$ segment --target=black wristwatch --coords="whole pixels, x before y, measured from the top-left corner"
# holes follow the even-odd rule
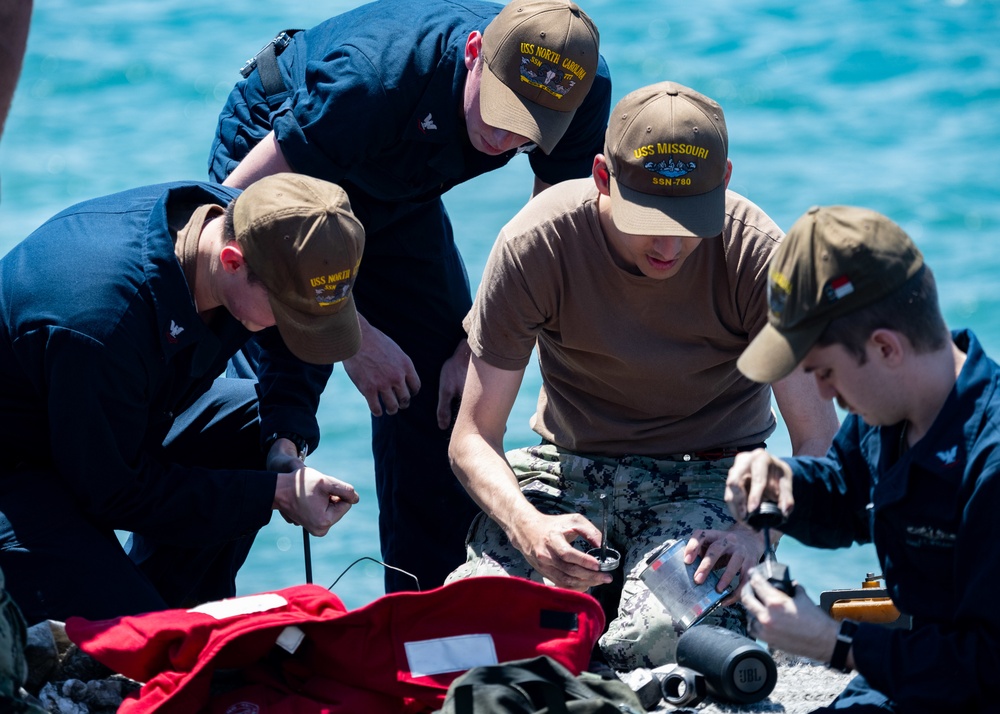
[[[858,628],[858,623],[850,620],[845,619],[841,623],[840,628],[838,632],[837,639],[829,665],[830,668],[849,674],[852,670],[847,666],[846,661],[848,653],[853,643],[854,635]]]
[[[304,460],[308,453],[309,449],[309,445],[305,438],[295,432],[279,431],[272,434],[264,443],[264,453],[266,457],[275,441],[280,438],[284,438],[294,443],[297,449],[299,458]]]

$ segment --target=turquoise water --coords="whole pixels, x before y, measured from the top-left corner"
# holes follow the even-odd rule
[[[669,78],[694,87],[720,101],[727,115],[734,166],[732,188],[752,198],[786,228],[811,204],[851,203],[869,206],[893,217],[913,235],[937,273],[948,323],[974,328],[993,355],[1000,355],[1000,257],[997,212],[1000,202],[1000,3],[979,1],[901,0],[892,3],[867,0],[753,1],[580,0],[601,29],[602,50],[611,67],[616,99],[641,85]],[[282,28],[308,26],[359,3],[288,0],[281,3],[82,0],[37,0],[24,70],[0,148],[0,255],[53,213],[76,201],[142,184],[177,179],[202,179],[217,115],[242,63]],[[327,586],[357,557],[379,557],[366,405],[339,371],[325,393],[322,407],[323,443],[310,463],[355,484],[363,500],[325,539],[312,539],[315,580]],[[498,228],[525,202],[531,184],[526,160],[453,190],[446,200],[475,285]],[[238,583],[242,594],[303,582],[301,532],[277,517],[261,534]],[[822,553],[785,541],[780,555],[815,597],[824,589],[854,587],[875,562],[870,547]],[[351,607],[367,603],[382,593],[382,568],[364,561],[349,571],[335,589]],[[540,381],[531,369],[509,424],[507,447],[535,442],[527,426]],[[788,438],[781,429],[770,442],[777,452],[788,452]]]

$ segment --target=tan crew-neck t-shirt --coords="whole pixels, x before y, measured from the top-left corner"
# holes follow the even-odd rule
[[[659,456],[760,443],[775,430],[770,387],[749,381],[738,372],[735,361],[767,320],[766,265],[784,234],[759,207],[737,193],[727,192],[725,228],[721,237],[706,239],[686,260],[678,274],[662,281],[626,272],[615,263],[599,223],[596,188],[591,178],[558,183],[535,198],[503,228],[492,250],[473,308],[465,320],[472,351],[490,365],[512,371],[526,366],[536,345],[543,382],[531,427],[543,438],[571,451],[590,454]]]

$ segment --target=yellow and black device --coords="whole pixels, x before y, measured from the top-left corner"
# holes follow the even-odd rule
[[[880,583],[882,576],[867,572],[860,589],[849,589],[825,591],[820,594],[820,607],[837,620],[847,619],[857,622],[875,623],[894,628],[911,629],[911,617],[900,612],[889,597],[887,591]]]

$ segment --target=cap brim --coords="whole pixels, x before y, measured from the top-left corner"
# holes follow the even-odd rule
[[[278,329],[286,345],[293,354],[303,361],[311,364],[326,365],[345,360],[357,353],[361,345],[361,333],[353,295],[348,295],[346,304],[335,314],[316,316],[293,310],[272,298],[271,305]]]
[[[692,196],[661,196],[644,193],[622,186],[613,176],[610,182],[613,221],[616,227],[623,232],[636,235],[662,235],[707,238],[721,235],[725,221],[726,189],[725,182],[709,192]]]
[[[545,154],[551,153],[568,128],[576,111],[563,112],[545,108],[513,91],[491,72],[488,66],[484,66],[481,74],[480,91],[480,112],[484,121],[491,126],[526,137],[539,146]]]
[[[769,323],[755,337],[737,360],[737,367],[743,375],[754,382],[771,383],[781,380],[795,370],[798,365],[809,351],[816,343],[828,323],[822,323],[794,331],[780,331]]]

